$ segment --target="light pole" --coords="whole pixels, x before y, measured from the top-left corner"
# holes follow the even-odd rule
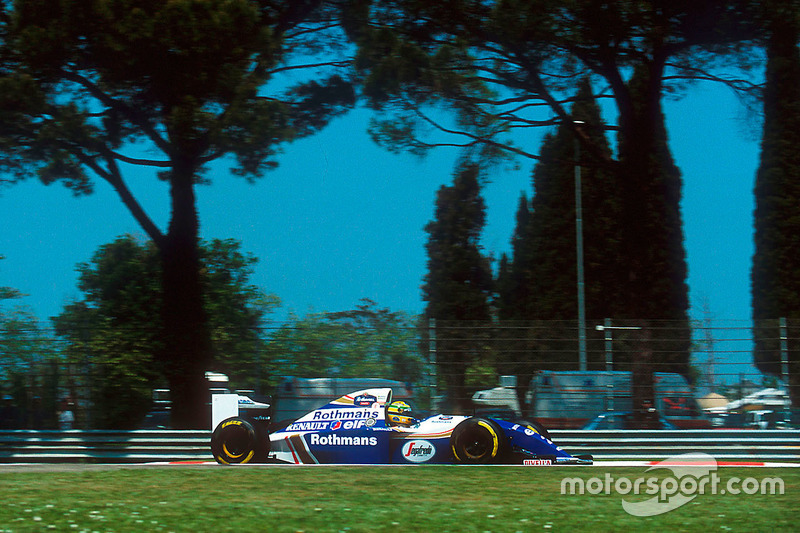
[[[577,275],[577,292],[579,359],[579,371],[587,371],[586,332],[585,300],[584,263],[582,205],[582,193],[580,155],[580,143],[576,133],[574,142],[575,162],[574,166],[575,198],[576,255]],[[584,121],[573,121],[574,125],[583,125]]]

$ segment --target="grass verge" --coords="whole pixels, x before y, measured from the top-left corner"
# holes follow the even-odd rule
[[[57,472],[0,472],[0,532],[55,531],[117,532],[138,531],[210,532],[247,531],[433,531],[437,533],[471,531],[545,531],[551,530],[634,531],[668,530],[673,531],[797,531],[800,469],[725,468],[717,470],[722,491],[730,480],[781,478],[783,494],[713,494],[701,494],[677,509],[661,515],[644,518],[629,515],[622,507],[622,499],[635,503],[654,497],[643,493],[622,495],[613,490],[616,479],[658,476],[661,481],[671,474],[666,470],[647,472],[645,468],[550,467],[543,468],[426,466],[420,467],[138,467],[116,469]],[[597,479],[611,487],[609,494],[562,494],[563,478],[580,479],[588,489],[598,489]]]

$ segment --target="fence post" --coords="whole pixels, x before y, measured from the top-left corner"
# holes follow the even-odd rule
[[[613,369],[613,361],[612,328],[612,322],[610,318],[605,318],[604,322],[605,350],[605,368],[607,372],[611,372]]]
[[[612,411],[614,410],[614,388],[613,363],[612,326],[612,320],[609,318],[604,318],[604,325],[605,347],[605,368],[609,376],[609,381],[607,385],[607,410]]]
[[[787,326],[787,321],[786,317],[782,317],[779,319],[780,339],[781,367],[781,376],[787,387],[789,387],[788,341]]]
[[[429,358],[430,400],[430,409],[433,411],[436,407],[435,403],[437,392],[437,349],[436,344],[437,340],[436,335],[436,318],[429,318]]]

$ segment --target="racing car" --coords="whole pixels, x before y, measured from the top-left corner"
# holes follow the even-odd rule
[[[264,412],[270,405],[257,403],[244,396],[238,396],[238,402],[229,404],[228,415],[217,424],[211,438],[212,454],[217,462],[223,464],[239,464],[253,462],[304,464],[487,464],[495,463],[542,466],[553,465],[592,464],[592,456],[572,456],[552,442],[544,429],[533,423],[513,422],[491,418],[440,414],[417,420],[406,402],[392,402],[392,389],[376,388],[357,391],[340,397],[290,423],[282,429],[269,433]]]

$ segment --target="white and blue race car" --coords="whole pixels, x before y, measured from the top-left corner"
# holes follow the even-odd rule
[[[436,415],[405,425],[394,424],[398,417],[390,415],[392,407],[392,390],[387,387],[357,391],[341,397],[297,419],[284,428],[271,433],[267,431],[268,424],[262,423],[252,413],[260,413],[269,407],[239,395],[234,405],[238,412],[220,421],[213,432],[211,446],[214,458],[221,464],[238,464],[252,462],[304,464],[481,464],[497,463],[531,465],[593,464],[590,456],[573,456],[551,442],[544,429],[529,423],[515,423],[498,419],[450,415]]]

